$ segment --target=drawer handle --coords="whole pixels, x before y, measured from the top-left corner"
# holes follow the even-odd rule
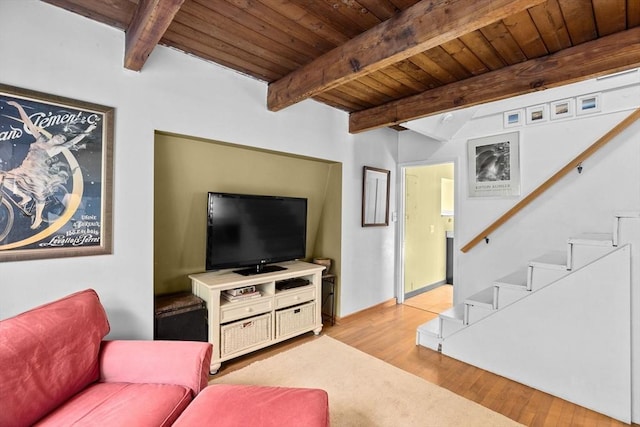
[[[298,297],[300,296],[296,296],[292,299],[297,300],[301,299]]]
[[[251,312],[254,310],[250,307],[247,307],[246,310],[247,312]]]

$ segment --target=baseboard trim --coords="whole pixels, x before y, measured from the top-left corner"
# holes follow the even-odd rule
[[[421,294],[437,288],[439,287],[447,284],[447,280],[443,280],[424,286],[418,289],[412,291],[405,294],[405,299],[407,299]]]
[[[388,300],[373,306],[364,309],[348,315],[343,317],[336,316],[335,324],[339,326],[341,322],[347,322],[365,316],[369,316],[373,312],[382,309],[397,305],[397,300],[395,297]]]

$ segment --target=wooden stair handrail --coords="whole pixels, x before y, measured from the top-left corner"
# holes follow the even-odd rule
[[[567,164],[546,181],[529,194],[499,218],[481,232],[461,249],[463,253],[467,252],[505,223],[512,217],[542,194],[566,175],[573,170],[581,166],[580,164],[609,142],[638,119],[640,119],[640,107],[631,114]]]

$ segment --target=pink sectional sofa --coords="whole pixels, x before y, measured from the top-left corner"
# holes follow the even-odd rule
[[[106,314],[95,291],[87,289],[0,322],[0,426],[55,426],[78,425],[161,426],[171,425],[201,390],[207,386],[208,372],[212,349],[210,344],[199,342],[157,341],[102,341],[110,329]]]
[[[188,408],[182,414],[173,426],[177,427],[204,426],[227,427],[329,427],[329,416],[328,395],[324,390],[308,388],[274,387],[267,386],[224,384],[216,384],[208,387],[200,393]]]
[[[103,340],[109,331],[107,316],[95,290],[84,290],[0,322],[0,427],[45,426],[190,426],[201,425],[234,426],[242,425],[282,427],[286,426],[325,427],[329,425],[328,396],[324,390],[271,387],[218,385],[207,387],[212,348],[209,343],[182,341],[145,341]]]

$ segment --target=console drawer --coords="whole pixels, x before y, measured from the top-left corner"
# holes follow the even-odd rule
[[[224,323],[271,311],[273,308],[273,298],[261,298],[253,301],[228,303],[224,304],[220,307],[220,323]]]
[[[232,354],[269,341],[273,339],[272,334],[272,313],[268,313],[220,326],[221,333],[220,352],[221,356]]]
[[[316,306],[315,302],[307,302],[307,303],[280,310],[275,312],[276,320],[276,332],[275,330],[276,339],[314,327]]]
[[[278,309],[287,307],[299,304],[304,302],[313,300],[316,298],[314,286],[306,286],[303,288],[297,289],[280,292],[280,294],[276,295],[275,302],[275,308]]]

